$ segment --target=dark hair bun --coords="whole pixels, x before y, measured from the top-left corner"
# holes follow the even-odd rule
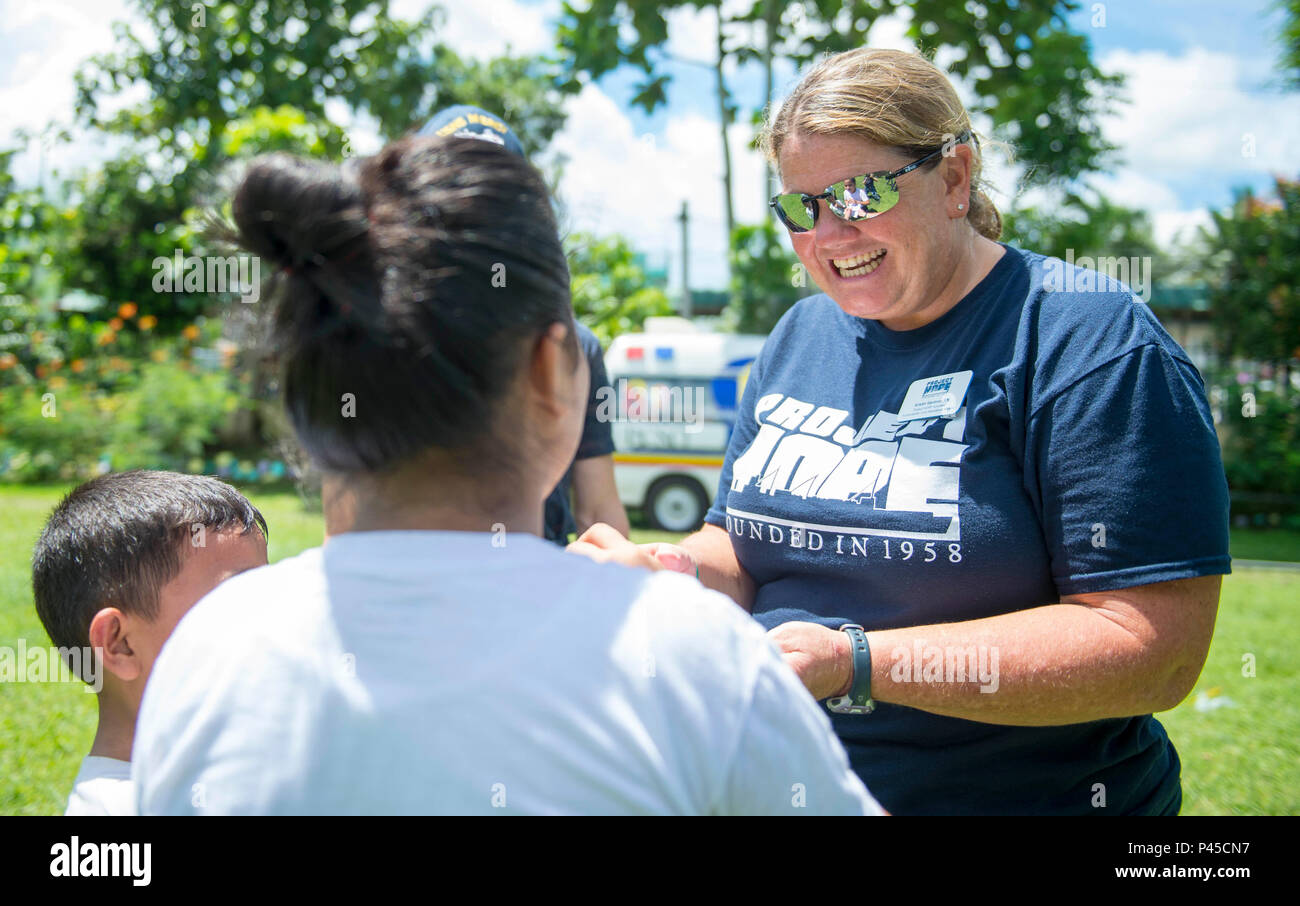
[[[365,236],[367,225],[359,184],[346,177],[340,167],[300,159],[284,154],[273,154],[256,159],[250,166],[233,200],[234,219],[249,250],[281,267],[297,269],[306,264],[321,264]]]
[[[237,190],[232,208],[243,246],[288,271],[276,310],[274,344],[284,367],[284,401],[301,444],[320,467],[333,472],[381,471],[430,449],[453,451],[489,468],[505,448],[487,432],[524,358],[524,346],[557,321],[572,325],[568,272],[545,183],[531,164],[497,146],[475,139],[410,137],[387,146],[375,156],[334,166],[277,154],[255,159]]]

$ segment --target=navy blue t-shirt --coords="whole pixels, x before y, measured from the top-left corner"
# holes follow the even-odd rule
[[[591,329],[576,321],[577,337],[590,369],[590,386],[587,413],[575,461],[612,454],[615,450],[611,424],[597,417],[600,400],[599,391],[609,383],[603,360],[603,351],[599,341]],[[548,497],[544,505],[544,535],[546,539],[563,546],[569,544],[569,535],[577,531],[569,499],[572,476],[572,465]]]
[[[1063,276],[1064,262],[1007,247],[992,271],[950,311],[922,328],[897,332],[847,314],[825,294],[801,300],[777,324],[750,373],[709,522],[728,530],[739,561],[757,583],[753,614],[766,628],[796,620],[884,629],[972,620],[1058,602],[1063,596],[1229,572],[1227,488],[1216,435],[1199,372],[1149,311],[1125,286],[1090,272]],[[873,715],[831,715],[855,769],[881,803],[894,814],[1025,813],[1176,813],[1182,801],[1178,758],[1161,725],[1151,715],[1053,727],[1011,727],[963,720],[880,703]],[[1097,783],[1105,784],[1106,809],[1092,807]]]

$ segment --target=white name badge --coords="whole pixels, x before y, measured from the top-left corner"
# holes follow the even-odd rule
[[[910,385],[898,414],[899,421],[952,416],[961,408],[972,378],[972,370],[919,379]]]

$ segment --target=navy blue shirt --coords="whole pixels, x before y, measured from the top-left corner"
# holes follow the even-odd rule
[[[825,294],[802,300],[776,326],[750,373],[709,522],[728,530],[739,561],[757,583],[753,614],[767,628],[792,620],[883,629],[978,619],[1057,602],[1063,596],[1229,572],[1227,485],[1202,379],[1183,351],[1126,287],[1094,274],[1061,280],[1065,262],[1008,248],[990,273],[952,309],[923,328],[897,332],[847,314]],[[854,768],[885,808],[896,814],[1024,813],[1075,814],[1176,813],[1181,803],[1178,757],[1160,724],[1151,715],[1055,727],[1009,727],[940,716],[898,705],[880,704],[871,716],[831,715]],[[890,664],[918,680],[932,653],[916,648],[914,666],[901,651]],[[972,673],[993,666],[988,650],[957,655]],[[1105,810],[1093,806],[1098,783],[1105,786]]]
[[[579,460],[612,454],[615,450],[611,424],[598,418],[599,391],[609,383],[603,360],[603,351],[599,340],[591,330],[576,321],[577,335],[583,353],[587,358],[590,369],[590,386],[587,414],[575,460]],[[569,493],[572,477],[572,465],[545,501],[544,518],[544,532],[546,539],[563,546],[569,544],[569,535],[577,531],[569,500]]]

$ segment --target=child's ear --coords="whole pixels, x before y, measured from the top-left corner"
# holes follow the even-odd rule
[[[563,415],[563,395],[560,389],[563,383],[573,372],[573,358],[566,346],[571,328],[560,322],[550,324],[547,331],[538,338],[533,346],[529,385],[545,408],[553,414]]]
[[[90,625],[89,638],[92,649],[98,649],[102,652],[104,669],[126,683],[136,679],[142,674],[143,668],[139,658],[132,648],[127,635],[128,618],[116,607],[105,607],[96,613]]]

